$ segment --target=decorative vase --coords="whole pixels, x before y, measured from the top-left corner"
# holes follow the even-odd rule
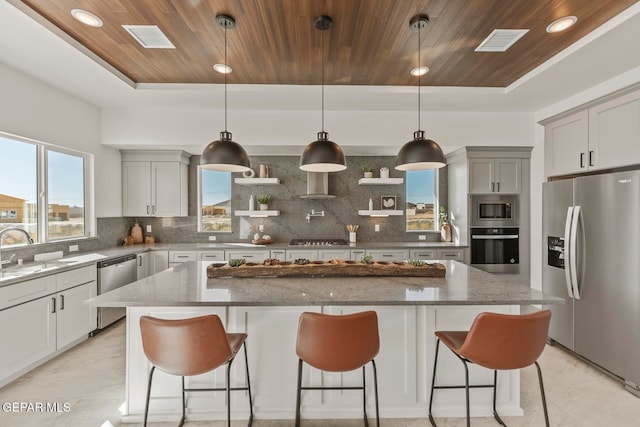
[[[135,223],[132,228],[131,231],[131,235],[133,239],[133,243],[135,244],[139,244],[143,243],[143,232],[141,226],[137,223]]]
[[[446,242],[450,242],[452,237],[451,234],[451,229],[449,224],[444,224],[441,228],[441,241]]]
[[[268,208],[268,204],[260,204],[260,209],[261,211],[265,211],[269,210]]]
[[[349,242],[352,243],[356,243],[356,232],[349,232]]]
[[[364,172],[364,178],[372,178],[373,176],[373,172]]]
[[[389,169],[386,167],[382,167],[380,170],[380,178],[384,179],[388,179],[389,177]]]

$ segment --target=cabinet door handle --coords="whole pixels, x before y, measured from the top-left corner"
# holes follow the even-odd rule
[[[52,309],[51,313],[56,313],[56,298],[54,297],[52,297]]]
[[[149,214],[150,214],[150,205],[147,205],[146,208],[146,213]]]
[[[496,192],[500,192],[500,182],[496,183],[497,188]]]
[[[60,295],[60,310],[64,310],[64,295],[62,295],[64,294]]]
[[[584,168],[584,154],[586,153],[581,152],[580,155],[580,168]]]
[[[152,214],[155,215],[156,213],[156,206],[154,205],[152,205]]]
[[[496,184],[492,182],[491,185],[491,192],[494,192],[494,184]]]
[[[589,166],[594,166],[593,161],[593,155],[594,151],[592,150],[590,151],[589,152]]]
[[[142,266],[142,257],[140,256],[138,256],[138,265],[139,267]]]

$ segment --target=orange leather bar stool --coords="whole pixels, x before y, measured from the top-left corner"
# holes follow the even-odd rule
[[[146,356],[152,364],[149,376],[144,417],[144,427],[147,423],[150,394],[153,376],[156,367],[167,374],[182,376],[182,417],[178,426],[183,426],[185,419],[185,392],[206,391],[226,391],[227,409],[227,425],[231,427],[230,412],[230,390],[247,390],[249,395],[250,415],[248,425],[251,426],[253,418],[252,403],[246,345],[247,335],[242,333],[226,333],[220,319],[217,315],[208,315],[200,317],[177,320],[167,320],[144,316],[140,318],[140,323],[143,347]],[[226,388],[211,388],[185,389],[185,376],[199,375],[215,369],[226,364]],[[247,387],[234,388],[230,387],[230,366],[243,343],[246,365]]]
[[[366,398],[365,365],[371,361],[373,368],[377,427],[379,427],[379,418],[377,372],[374,357],[379,353],[379,340],[377,315],[374,310],[346,315],[334,315],[306,312],[300,316],[297,337],[296,352],[299,358],[296,411],[295,427],[300,427],[301,390],[363,390],[363,405],[365,426],[369,426],[366,411]],[[302,375],[303,361],[313,367],[324,371],[335,372],[346,372],[362,368],[363,380],[363,387],[302,387]]]
[[[432,415],[433,394],[435,389],[443,389],[466,388],[466,408],[467,426],[470,427],[469,388],[493,388],[493,414],[500,425],[507,426],[497,414],[496,406],[497,370],[505,370],[520,369],[535,364],[537,369],[546,425],[549,426],[549,421],[541,371],[537,361],[545,346],[551,314],[550,310],[545,310],[525,315],[511,315],[491,313],[481,313],[475,319],[469,331],[439,331],[435,332],[437,339],[429,408],[429,420],[433,426],[437,427]],[[436,386],[435,382],[439,343],[442,342],[462,361],[465,368],[465,386]],[[494,370],[494,382],[490,385],[469,385],[469,375],[467,363],[473,363]]]

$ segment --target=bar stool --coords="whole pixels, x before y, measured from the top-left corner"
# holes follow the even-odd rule
[[[499,424],[506,426],[496,411],[497,370],[505,370],[520,369],[535,364],[537,369],[546,426],[550,427],[542,376],[540,367],[537,361],[545,346],[551,314],[550,310],[544,310],[533,313],[522,315],[511,315],[491,313],[480,313],[475,319],[469,331],[435,331],[437,340],[429,407],[429,419],[433,427],[437,427],[432,414],[433,393],[435,389],[443,389],[466,388],[466,407],[467,427],[470,427],[469,388],[493,388],[493,415]],[[435,380],[439,345],[441,341],[462,361],[465,368],[465,386],[435,386]],[[469,385],[468,362],[494,370],[494,381],[492,385]]]
[[[363,406],[365,427],[369,425],[366,410],[366,398],[365,365],[370,362],[373,367],[376,413],[377,426],[379,427],[379,412],[378,401],[377,372],[374,357],[379,353],[379,340],[377,314],[374,310],[346,315],[330,315],[318,313],[305,312],[300,316],[297,337],[296,352],[299,358],[295,426],[300,427],[301,390],[363,390]],[[363,380],[363,387],[301,387],[303,361],[313,367],[324,371],[335,372],[346,372],[362,368]]]
[[[253,415],[246,342],[247,335],[243,333],[226,333],[220,319],[217,315],[208,315],[194,318],[175,320],[167,320],[144,316],[140,317],[140,324],[143,347],[146,356],[152,364],[149,376],[144,417],[144,425],[146,427],[153,374],[156,367],[165,373],[182,376],[182,416],[178,427],[183,425],[185,421],[185,392],[206,391],[226,391],[227,407],[227,425],[231,427],[230,412],[230,391],[247,390],[249,395],[250,414],[248,426],[252,425]],[[185,389],[185,376],[199,375],[215,369],[226,364],[226,386],[222,388],[211,388]],[[230,366],[243,343],[246,366],[247,387],[230,387]]]

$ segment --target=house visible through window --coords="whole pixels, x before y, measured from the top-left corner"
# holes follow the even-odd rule
[[[231,232],[231,173],[227,172],[220,172],[203,169],[200,169],[200,212],[199,231],[206,232]]]
[[[436,231],[438,226],[436,213],[438,212],[437,199],[437,173],[435,169],[430,170],[410,171],[406,171],[406,231]]]
[[[62,239],[82,237],[88,235],[86,202],[87,196],[87,155],[37,142],[24,140],[0,134],[0,151],[2,155],[0,171],[0,230],[10,227],[16,227],[28,231],[36,242],[44,242]],[[3,247],[25,243],[23,233],[5,233],[2,241]]]

